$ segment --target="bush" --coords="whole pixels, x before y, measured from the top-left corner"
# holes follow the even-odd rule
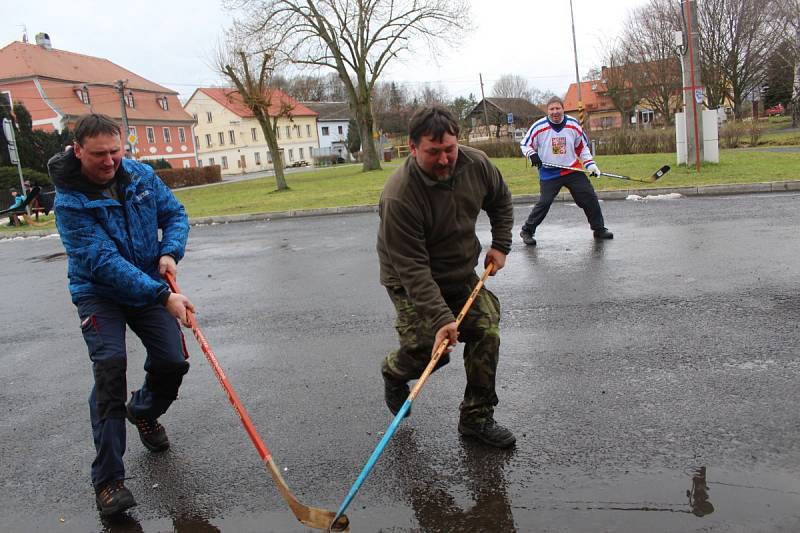
[[[15,188],[19,190],[20,186],[20,180],[17,165],[11,166],[0,166],[0,190],[7,190],[11,188]],[[51,184],[49,177],[46,173],[23,167],[22,171],[24,179],[30,181],[31,185],[47,186]]]
[[[673,127],[668,129],[620,129],[590,133],[590,140],[594,141],[595,155],[616,155],[640,153],[666,153],[675,152],[676,148],[675,131]]]
[[[467,145],[480,150],[487,154],[488,157],[492,158],[515,157],[523,157],[520,147],[519,142],[509,139],[500,139],[493,141],[486,141],[471,143],[464,143]]]
[[[171,169],[172,167],[163,157],[158,159],[151,160],[147,159],[140,159],[140,162],[146,164],[150,166],[156,170],[167,169]]]
[[[218,183],[222,181],[220,164],[211,166],[182,168],[170,168],[157,170],[157,174],[167,186],[173,189],[182,187],[206,184],[211,183]]]
[[[745,133],[746,127],[742,122],[732,120],[725,123],[720,130],[720,137],[725,148],[736,148],[740,146],[741,138]]]
[[[759,140],[761,135],[762,131],[761,127],[757,120],[752,120],[750,124],[749,130],[750,140],[750,146],[752,147],[757,146]]]

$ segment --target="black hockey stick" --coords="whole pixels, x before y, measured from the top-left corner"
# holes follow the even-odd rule
[[[604,172],[600,172],[601,175],[613,178],[639,182],[646,183],[656,182],[659,179],[670,170],[670,165],[664,165],[650,176],[649,178],[643,179],[634,178],[626,176]],[[581,168],[558,165],[549,163],[543,163],[546,167],[559,168],[578,172],[591,173],[587,169]]]

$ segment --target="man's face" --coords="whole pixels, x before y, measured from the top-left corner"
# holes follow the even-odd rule
[[[123,156],[120,135],[100,134],[93,137],[86,137],[81,144],[76,141],[74,147],[76,157],[80,160],[82,173],[90,180],[99,185],[103,185],[113,178],[119,166]]]
[[[458,154],[458,145],[456,136],[448,133],[445,133],[440,141],[434,141],[430,135],[422,136],[418,145],[411,140],[409,144],[411,154],[415,159],[420,167],[425,173],[434,178],[441,181],[449,179],[454,170]]]
[[[560,123],[563,119],[564,116],[563,111],[563,106],[558,102],[554,102],[548,105],[547,110],[548,117],[550,121],[556,124]]]

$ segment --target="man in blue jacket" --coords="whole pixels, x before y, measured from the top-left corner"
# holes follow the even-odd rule
[[[170,448],[164,427],[157,420],[176,398],[183,376],[189,369],[183,336],[178,321],[188,326],[187,310],[193,312],[193,306],[185,296],[171,292],[161,277],[165,272],[176,273],[177,262],[183,257],[189,229],[184,208],[149,166],[123,158],[120,126],[107,115],[91,114],[80,117],[76,124],[74,148],[54,156],[48,163],[51,178],[56,188],[54,208],[58,229],[68,257],[69,290],[79,315],[82,334],[87,345],[94,375],[94,386],[89,397],[90,415],[96,454],[90,471],[101,516],[113,516],[137,504],[123,482],[125,475],[123,460],[126,444],[125,418],[137,427],[142,443],[153,453]],[[140,338],[147,351],[144,382],[127,403],[125,325]]]

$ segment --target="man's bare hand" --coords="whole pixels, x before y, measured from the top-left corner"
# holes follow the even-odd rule
[[[177,265],[174,258],[169,255],[162,255],[159,260],[159,272],[162,278],[167,271],[175,277],[177,273]]]
[[[186,296],[176,293],[170,293],[166,306],[167,311],[174,317],[179,320],[182,325],[186,327],[191,327],[187,311],[194,312],[194,306]]]
[[[457,343],[458,337],[457,325],[455,321],[453,321],[441,327],[436,333],[436,334],[432,351],[432,356],[445,339],[448,339],[448,345],[442,355],[450,353],[453,346]]]
[[[485,258],[484,264],[484,268],[487,268],[490,263],[494,266],[489,276],[494,276],[497,272],[505,266],[506,258],[506,254],[500,251],[493,248],[490,248],[487,252]]]

